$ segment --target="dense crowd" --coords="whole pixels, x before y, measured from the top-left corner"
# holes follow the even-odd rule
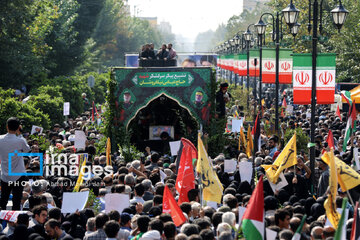
[[[221,153],[212,159],[213,166],[224,188],[221,204],[209,206],[202,204],[198,178],[195,179],[195,188],[188,192],[189,202],[184,202],[179,206],[186,218],[186,223],[180,226],[175,225],[171,215],[162,211],[163,196],[165,185],[169,188],[173,197],[177,199],[179,195],[176,190],[177,167],[175,160],[165,153],[153,152],[149,147],[144,150],[145,159],[135,159],[126,163],[120,153],[116,151],[111,157],[113,174],[94,176],[82,184],[79,191],[92,191],[99,203],[97,209],[91,201],[83,210],[68,214],[61,214],[62,197],[64,192],[72,192],[78,176],[58,175],[53,174],[33,177],[8,176],[7,153],[19,148],[25,152],[38,153],[42,142],[29,137],[23,138],[19,119],[11,118],[7,123],[8,134],[0,136],[0,152],[2,172],[1,177],[1,209],[29,211],[19,214],[15,222],[3,221],[3,228],[0,239],[38,240],[43,239],[82,239],[86,240],[109,239],[127,239],[208,240],[212,239],[231,240],[238,236],[239,206],[246,207],[255,185],[241,180],[239,170],[229,173],[224,171],[225,154]],[[341,150],[344,137],[345,119],[340,119],[326,106],[317,106],[316,119],[316,165],[315,172],[311,172],[309,165],[309,157],[307,152],[298,152],[298,165],[286,170],[285,175],[288,185],[278,191],[273,192],[268,181],[264,179],[264,206],[266,227],[278,233],[276,239],[288,240],[292,238],[304,215],[308,216],[302,231],[301,239],[332,239],[336,228],[325,225],[326,218],[323,205],[325,201],[329,178],[328,166],[320,159],[322,150],[326,147],[326,139],[329,129],[333,130],[336,148],[335,155],[349,165],[353,166],[353,148],[360,145],[360,131],[351,139],[347,151]],[[95,143],[105,137],[93,125],[90,112],[86,112],[81,116],[69,120],[62,124],[55,124],[51,130],[38,134],[50,141],[50,147],[64,154],[85,153],[89,155],[86,166],[106,166],[106,153],[96,150]],[[257,179],[265,173],[262,164],[272,164],[284,146],[284,136],[289,129],[301,128],[305,133],[310,134],[310,123],[307,106],[294,106],[293,114],[281,118],[281,132],[279,136],[266,134],[265,125],[273,121],[272,116],[273,110],[264,108],[261,126],[261,150],[253,157],[248,157],[245,153],[245,149],[234,150],[237,162],[253,161],[256,169]],[[105,213],[104,196],[109,193],[129,194],[131,204],[121,212],[113,211]],[[24,170],[28,173],[40,172],[40,160],[35,157],[23,157],[23,165],[15,166],[18,171]],[[85,149],[74,149],[74,135],[76,130],[83,130],[87,138]],[[347,238],[349,239],[354,209],[352,205],[348,203],[349,215],[347,222]],[[240,106],[235,105],[224,112],[225,117],[237,109],[240,115],[244,115]],[[339,189],[337,199],[337,207],[341,207],[342,198],[347,195]],[[315,174],[315,192],[311,194],[310,182],[311,174]],[[358,187],[349,191],[355,201],[360,197]],[[223,84],[221,90],[226,98],[225,102],[230,101],[227,86]],[[14,181],[23,183],[18,185],[9,183]],[[284,95],[291,104],[291,97]],[[144,51],[150,52],[148,44]],[[162,176],[161,171],[167,175]]]

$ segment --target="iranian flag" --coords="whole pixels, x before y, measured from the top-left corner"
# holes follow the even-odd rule
[[[316,80],[317,78],[316,87],[316,94],[317,104],[333,104],[335,100],[335,90],[336,58],[336,54],[320,54],[317,58],[317,63]]]
[[[228,59],[229,69],[230,71],[234,71],[234,55],[232,54],[230,54]]]
[[[252,77],[259,76],[259,50],[250,50],[249,53],[249,76]]]
[[[238,75],[241,76],[247,76],[247,55],[245,54],[239,54],[237,58],[238,58]]]
[[[312,75],[312,54],[293,54],[293,91],[294,89],[293,100],[294,104],[301,104],[306,105],[311,103]],[[335,99],[335,54],[319,54],[317,58],[316,87],[316,104],[333,104]]]
[[[252,194],[244,214],[242,220],[242,230],[246,239],[254,239],[258,240],[260,239],[264,239],[264,203],[263,180],[263,176],[261,176]]]
[[[263,49],[262,52],[262,83],[275,83],[275,71],[276,73],[275,66],[276,63],[275,58],[275,49]]]
[[[239,65],[238,54],[235,54],[233,60],[234,58],[234,68],[233,72],[236,74],[238,74],[239,69]]]
[[[222,68],[221,64],[222,56],[223,55],[219,55],[217,58],[217,66],[220,68]]]
[[[357,115],[355,106],[355,102],[354,101],[350,110],[349,108],[349,114],[345,131],[345,134],[343,146],[343,150],[345,153],[347,145],[350,138],[352,134],[356,128],[356,119]]]
[[[279,83],[282,84],[290,84],[292,83],[293,63],[292,50],[288,49],[280,49],[279,56]]]
[[[294,54],[293,59],[293,104],[301,104],[306,105],[311,103],[311,93],[312,79],[312,75],[311,54]]]

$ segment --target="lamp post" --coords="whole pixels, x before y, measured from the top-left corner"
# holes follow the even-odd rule
[[[252,37],[252,33],[249,28],[251,28],[249,27],[255,24],[250,24],[247,29],[243,34],[244,39],[246,43],[247,61],[247,108],[249,108],[249,75],[249,58],[250,60],[249,52],[250,44]]]
[[[257,24],[255,24],[255,26],[256,30],[259,37],[259,75],[259,83],[260,81],[259,88],[259,106],[261,106],[262,94],[262,40],[263,42],[262,38],[265,33],[266,29],[266,25],[261,18]]]
[[[315,122],[316,100],[316,71],[317,51],[318,35],[319,5],[318,0],[314,0],[312,4],[311,4],[311,0],[309,0],[309,22],[308,29],[309,33],[312,29],[312,81],[311,104],[311,118],[310,141],[310,168],[312,173],[311,176],[311,190],[314,194],[315,172]],[[344,8],[340,0],[339,1],[339,5],[331,11],[334,23],[339,31],[343,25],[349,12]],[[284,13],[286,23],[290,26],[294,26],[296,19],[294,20],[294,7],[291,0],[291,2],[287,8],[283,10],[283,15]],[[322,29],[322,6],[323,0],[321,0],[320,5],[320,33]],[[311,5],[313,6],[313,15],[311,18]],[[314,22],[311,26],[311,19]]]
[[[279,73],[279,60],[280,42],[279,44],[280,38],[280,22],[284,16],[286,20],[290,20],[288,24],[291,29],[296,23],[299,12],[295,7],[291,1],[288,7],[282,11],[282,17],[280,12],[276,12],[276,14],[268,13],[263,13],[260,18],[259,22],[256,24],[258,32],[262,33],[261,35],[265,33],[266,24],[263,22],[262,18],[266,15],[272,16],[273,25],[272,23],[273,29],[273,34],[272,38],[275,43],[275,62],[276,60],[275,67],[275,130],[278,135],[279,129]],[[260,65],[260,70],[262,67]]]

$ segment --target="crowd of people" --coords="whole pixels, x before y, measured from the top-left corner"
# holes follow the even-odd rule
[[[239,222],[239,206],[247,207],[255,184],[241,180],[238,168],[234,173],[225,172],[224,165],[227,154],[220,153],[211,160],[224,189],[221,204],[207,206],[201,200],[200,179],[195,177],[195,188],[188,191],[189,202],[180,203],[180,208],[186,218],[186,222],[180,226],[176,226],[170,214],[164,213],[162,208],[164,189],[166,185],[175,199],[179,197],[175,187],[177,175],[176,161],[165,153],[153,152],[149,147],[144,150],[145,158],[125,162],[119,151],[111,155],[113,175],[104,173],[92,177],[81,185],[79,191],[92,191],[99,203],[98,209],[91,202],[83,209],[70,214],[61,214],[63,192],[73,192],[77,176],[62,175],[58,176],[54,174],[38,176],[10,176],[8,165],[8,154],[15,151],[36,153],[42,151],[39,140],[27,137],[23,138],[19,119],[14,117],[7,120],[7,134],[0,136],[1,184],[1,210],[29,211],[19,214],[15,222],[3,220],[0,239],[25,240],[56,239],[60,240],[73,239],[96,240],[100,239],[169,240],[232,240],[238,236]],[[278,233],[276,239],[291,240],[305,213],[307,218],[301,234],[301,239],[334,239],[335,228],[325,224],[326,220],[324,206],[328,184],[329,168],[320,158],[329,129],[333,130],[336,148],[335,155],[349,165],[353,166],[353,148],[360,145],[360,130],[355,133],[346,151],[341,150],[344,139],[345,119],[340,119],[326,106],[317,106],[316,119],[316,165],[315,172],[311,172],[309,165],[309,157],[307,152],[298,152],[298,165],[286,170],[285,175],[288,185],[278,191],[273,192],[268,181],[264,179],[264,206],[266,227]],[[88,153],[87,166],[106,166],[106,152],[97,150],[94,143],[105,137],[93,126],[89,110],[82,115],[62,124],[57,124],[49,131],[39,134],[50,142],[50,147],[64,154],[79,153]],[[265,173],[262,164],[271,164],[284,147],[284,135],[286,131],[299,127],[309,135],[310,125],[306,106],[294,106],[294,114],[282,118],[281,128],[283,134],[267,136],[265,132],[264,123],[273,120],[271,114],[273,110],[264,108],[261,129],[261,137],[262,149],[250,158],[245,153],[245,149],[236,150],[236,158],[237,162],[252,161],[256,169],[257,179]],[[16,156],[11,159],[13,172],[28,173],[39,172],[41,162],[35,157],[26,157]],[[119,212],[115,210],[105,213],[104,196],[109,193],[129,194],[130,206]],[[76,130],[83,130],[87,138],[85,149],[74,149],[74,135]],[[354,207],[348,203],[349,213],[346,228],[348,240],[350,235]],[[217,98],[226,97],[221,107],[230,100],[226,84],[222,84]],[[342,199],[346,194],[339,188],[336,204],[340,208]],[[353,200],[359,199],[359,188],[349,190]],[[156,56],[154,52],[149,57],[150,45],[146,45],[143,57],[150,58]],[[315,174],[315,188],[312,195],[311,174]],[[226,109],[219,114],[230,115],[232,109]],[[291,95],[286,98],[291,104]],[[162,50],[167,52],[165,44]]]
[[[154,44],[153,43],[150,43],[143,45],[140,53],[139,54],[139,59],[144,60],[169,60],[176,59],[177,55],[175,49],[173,49],[173,47],[172,43],[167,44],[169,45],[164,44],[163,43],[161,47],[157,52],[154,48]]]

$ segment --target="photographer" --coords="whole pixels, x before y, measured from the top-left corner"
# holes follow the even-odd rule
[[[13,196],[12,201],[13,203],[12,210],[20,210],[20,204],[22,196],[23,186],[25,186],[21,183],[25,180],[25,176],[20,176],[17,174],[26,172],[23,157],[16,154],[18,153],[29,152],[30,148],[25,139],[21,135],[21,130],[20,119],[12,117],[7,120],[6,128],[8,133],[0,136],[0,150],[1,172],[1,210],[6,210],[7,203],[11,192]],[[13,153],[15,155],[9,158],[9,153]],[[9,169],[9,161],[11,161],[11,169]],[[9,176],[9,170],[11,174]]]

